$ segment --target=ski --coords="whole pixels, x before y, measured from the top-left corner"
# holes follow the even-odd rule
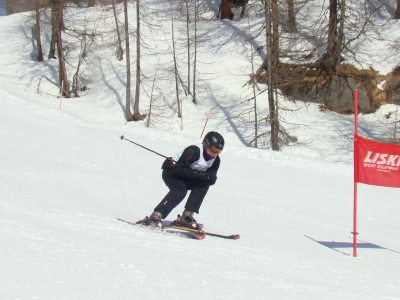
[[[195,232],[183,230],[184,229],[178,228],[172,229],[172,227],[167,227],[164,229],[158,229],[144,226],[135,222],[131,222],[123,219],[117,218],[117,220],[136,226],[146,229],[152,230],[160,233],[164,233],[171,234],[186,238],[200,240],[204,239],[206,235],[202,232],[201,231]],[[180,229],[181,231],[176,230],[176,229]]]
[[[225,235],[217,233],[209,232],[201,230],[194,229],[182,226],[177,226],[170,224],[171,225],[166,225],[166,228],[171,228],[184,230],[188,232],[199,233],[203,233],[206,235],[225,239],[229,239],[236,240],[240,238],[240,235],[238,234]]]

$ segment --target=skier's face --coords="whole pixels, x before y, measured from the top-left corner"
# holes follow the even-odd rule
[[[210,147],[206,147],[206,152],[208,155],[209,156],[212,158],[216,157],[218,154],[218,153],[213,152]]]

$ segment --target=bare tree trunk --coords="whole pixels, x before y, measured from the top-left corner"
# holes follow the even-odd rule
[[[155,84],[157,76],[157,73],[159,65],[157,65],[157,66],[153,80],[151,92],[150,101],[150,105],[148,114],[147,118],[146,127],[150,127],[152,114],[153,96],[154,94]]]
[[[137,52],[136,59],[136,89],[135,93],[134,114],[134,121],[138,121],[144,119],[145,115],[142,116],[139,111],[140,93],[140,88],[141,82],[140,77],[141,73],[140,60],[141,52],[140,45],[141,41],[140,30],[140,0],[136,0],[136,15],[137,19],[136,38],[136,48]]]
[[[74,73],[71,88],[71,93],[73,93],[75,97],[79,97],[80,85],[80,71],[81,67],[85,60],[88,56],[88,52],[89,52],[92,46],[93,42],[93,37],[85,31],[82,35],[80,39],[80,46],[81,44],[80,52],[75,74]]]
[[[270,0],[271,8],[271,13],[272,33],[271,37],[272,39],[272,56],[273,60],[272,61],[274,70],[277,70],[278,63],[279,49],[280,49],[279,44],[279,17],[278,4],[278,0]]]
[[[275,84],[275,75],[278,69],[279,45],[279,19],[278,4],[278,0],[271,0],[271,10],[272,16],[271,20],[272,24],[272,35],[271,33],[272,40],[271,44],[272,46],[272,50],[271,52],[272,56],[271,81],[271,90],[272,100],[270,104],[269,102],[270,107],[273,107],[273,113],[271,116],[271,142],[272,150],[279,151],[279,120],[278,113],[277,98],[272,94],[276,91]]]
[[[190,22],[189,7],[189,0],[187,0],[185,1],[186,5],[186,20],[187,38],[187,53],[188,61],[187,65],[188,65],[187,71],[188,77],[187,83],[188,82],[187,86],[188,90],[188,94],[191,94],[191,84],[190,71],[191,73],[190,66],[190,54],[191,56],[190,49],[191,45],[190,40],[190,35],[189,26]]]
[[[340,17],[339,21],[338,38],[338,47],[337,62],[337,66],[339,65],[341,61],[340,56],[342,51],[344,40],[344,32],[345,12],[345,4],[346,0],[340,0]]]
[[[255,77],[254,77],[252,81],[252,87],[254,102],[253,106],[254,110],[254,145],[256,149],[258,146],[258,119],[257,104],[257,100],[256,89],[257,81]],[[255,71],[254,68],[254,54],[253,49],[251,45],[251,41],[250,40],[251,52],[251,63],[252,73],[253,75]],[[250,31],[250,25],[249,27],[249,31]],[[249,32],[249,37],[251,36]]]
[[[400,0],[397,0],[397,6],[395,14],[395,19],[400,19]]]
[[[194,47],[193,74],[193,93],[192,102],[196,104],[197,104],[196,93],[196,78],[197,54],[197,25],[198,11],[198,7],[197,0],[195,0],[195,4],[194,29]]]
[[[124,10],[125,22],[124,26],[125,30],[125,34],[126,54],[126,71],[127,75],[126,92],[126,109],[125,107],[126,119],[128,121],[133,121],[133,115],[130,108],[131,104],[131,82],[130,61],[130,57],[129,38],[129,34],[128,17],[127,4],[127,0],[124,0]]]
[[[178,72],[176,56],[175,42],[174,31],[174,16],[172,12],[172,36],[172,51],[174,63],[174,67],[175,83],[176,94],[178,110],[178,118],[182,118],[182,108],[180,99],[179,94],[178,76]]]
[[[55,52],[56,54],[56,47],[57,33],[56,35],[57,21],[55,15],[55,13],[52,8],[51,11],[51,34],[52,32],[50,45],[48,59],[56,59]]]
[[[63,47],[62,40],[62,31],[64,30],[63,13],[63,0],[51,0],[50,4],[51,4],[52,13],[54,14],[54,18],[55,22],[51,25],[55,27],[54,30],[59,63],[59,81],[60,87],[63,86],[62,95],[68,98],[70,97],[70,85],[68,79],[65,63]]]
[[[289,31],[291,33],[297,33],[296,20],[295,15],[294,4],[294,0],[287,0],[288,12]]]
[[[7,15],[10,15],[14,13],[14,0],[6,0],[6,5]]]
[[[279,151],[279,143],[278,139],[279,131],[279,124],[277,116],[274,95],[275,83],[274,76],[274,72],[276,64],[276,59],[273,54],[276,53],[273,48],[276,41],[274,41],[274,33],[273,31],[275,27],[273,23],[278,21],[273,19],[274,11],[273,13],[274,6],[273,2],[277,0],[266,0],[265,3],[266,29],[267,39],[266,37],[267,45],[267,72],[268,94],[269,114],[269,118],[271,129],[271,144],[272,150]]]
[[[121,38],[119,29],[117,16],[115,6],[115,2],[116,1],[112,0],[112,5],[114,17],[116,25],[116,30],[117,32],[118,42],[117,59],[120,61],[124,60],[123,59],[123,51]]]
[[[220,7],[219,9],[221,14],[220,19],[228,19],[232,20],[234,16],[234,15],[231,10],[229,1],[227,0],[221,0]]]
[[[337,0],[330,0],[329,10],[329,14],[328,35],[328,46],[327,53],[328,57],[332,57],[335,56],[337,47],[338,36],[337,35],[337,25],[338,9],[338,5]]]
[[[246,8],[246,4],[243,6],[242,7],[240,15],[240,19],[242,19],[244,16]]]
[[[328,36],[328,45],[325,64],[331,71],[336,72],[337,68],[340,63],[340,56],[343,40],[343,31],[345,4],[345,0],[330,0],[329,11]],[[340,15],[339,12],[339,7],[340,9]]]
[[[42,48],[41,38],[41,34],[40,15],[40,5],[39,0],[36,0],[36,33],[37,49],[38,53],[37,60],[40,62],[44,60]]]

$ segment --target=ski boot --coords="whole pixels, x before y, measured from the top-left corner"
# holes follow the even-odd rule
[[[164,229],[165,227],[165,226],[162,221],[162,214],[160,213],[161,212],[153,211],[149,218],[147,215],[143,220],[138,221],[137,224],[146,226],[151,227],[157,229]]]
[[[191,229],[200,230],[201,230],[201,225],[197,223],[197,222],[193,216],[194,213],[185,210],[182,214],[182,216],[178,215],[178,218],[174,221],[173,221],[171,225],[175,226],[186,227]]]

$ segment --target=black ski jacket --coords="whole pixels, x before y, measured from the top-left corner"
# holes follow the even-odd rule
[[[216,175],[220,165],[220,157],[217,155],[214,162],[211,167],[206,170],[208,171],[202,171],[190,168],[190,165],[199,160],[201,151],[196,145],[192,145],[185,148],[181,156],[178,161],[174,163],[171,158],[167,158],[162,165],[162,169],[170,170],[172,175],[183,178],[187,179],[196,180],[208,180],[211,184],[215,184],[217,177]],[[204,150],[203,155],[206,161],[212,159]]]

